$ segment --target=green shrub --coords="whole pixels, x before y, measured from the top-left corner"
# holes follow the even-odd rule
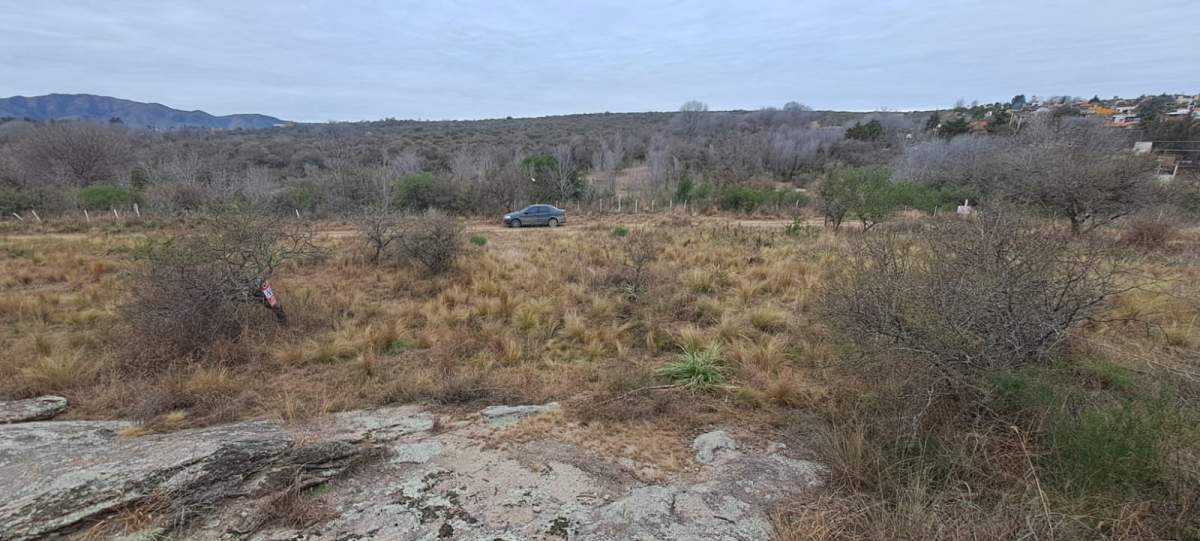
[[[692,388],[707,389],[723,384],[725,380],[723,363],[718,346],[713,346],[702,350],[681,352],[677,360],[659,369],[657,373]]]
[[[1172,415],[1161,392],[1143,390],[1133,383],[1134,373],[1118,365],[1097,362],[1078,366],[1062,364],[1046,367],[1027,367],[1001,372],[993,376],[992,384],[1000,411],[1042,427],[1037,439],[1043,450],[1038,461],[1048,472],[1054,487],[1066,493],[1081,496],[1097,494],[1122,495],[1136,494],[1155,489],[1162,481],[1160,471],[1162,443],[1174,429]]]
[[[38,193],[27,191],[3,188],[0,188],[0,213],[5,216],[9,216],[13,213],[22,213],[31,209],[35,209],[43,206],[42,198]]]
[[[440,182],[430,173],[418,173],[405,176],[397,182],[393,204],[397,208],[413,210],[422,210],[432,208],[438,208],[449,209],[455,206],[455,196],[451,185],[447,182]]]
[[[896,207],[889,186],[890,173],[886,169],[864,167],[838,170],[820,187],[818,206],[827,220],[835,229],[839,228],[847,214],[857,218],[868,228],[889,218]]]
[[[717,198],[717,204],[721,209],[726,210],[745,212],[750,212],[754,210],[765,202],[765,198],[762,192],[751,187],[739,185],[727,186],[720,189]]]
[[[474,245],[481,247],[487,245],[487,240],[485,237],[478,235],[471,235],[469,238],[469,242]]]
[[[689,177],[684,177],[679,182],[676,188],[674,196],[674,201],[683,202],[689,201],[692,197],[695,186]]]
[[[112,208],[129,206],[140,201],[137,193],[128,188],[109,185],[93,185],[81,189],[78,194],[81,206],[88,209],[106,210]]]
[[[890,197],[894,206],[909,208],[931,213],[935,211],[952,211],[968,197],[961,192],[950,187],[936,188],[927,185],[908,182],[892,182],[890,188]]]
[[[805,206],[810,202],[805,193],[765,186],[739,185],[723,186],[717,193],[717,204],[720,209],[733,211],[750,212],[765,206]]]
[[[612,229],[611,234],[616,237],[624,237],[628,235],[629,231],[625,226],[619,225]]]
[[[857,122],[851,127],[846,130],[845,138],[864,141],[875,141],[879,139],[883,136],[883,129],[879,120],[872,120],[866,123]]]
[[[284,211],[290,212],[294,210],[311,211],[316,208],[320,199],[317,188],[308,182],[291,182],[276,195],[274,207]]]

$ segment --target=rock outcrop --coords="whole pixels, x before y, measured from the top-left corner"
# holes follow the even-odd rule
[[[400,423],[388,423],[389,410],[382,410],[368,423],[355,423],[356,419],[348,415],[330,437],[319,439],[300,438],[278,423],[259,421],[124,439],[118,434],[131,425],[121,422],[37,422],[0,426],[0,490],[6,497],[0,501],[0,539],[33,539],[70,528],[92,518],[153,499],[166,502],[178,522],[211,513],[230,496],[251,500],[267,497],[282,490],[319,483],[333,477],[363,457],[376,453],[375,433],[403,432],[410,425],[426,430],[433,422],[428,416],[416,421],[402,415]]]
[[[65,410],[68,404],[66,399],[58,396],[49,395],[31,399],[10,401],[0,401],[0,424],[19,423],[44,420],[52,418]]]
[[[560,406],[557,402],[551,402],[544,405],[491,406],[481,411],[480,415],[493,426],[498,427],[512,426],[526,417],[548,413],[559,410]]]
[[[703,464],[712,464],[716,459],[717,453],[721,451],[732,451],[736,449],[736,444],[732,437],[725,431],[721,430],[706,433],[699,436],[693,441],[693,448],[696,452],[696,460]]]
[[[786,457],[771,449],[724,451],[716,462],[653,484],[642,483],[624,464],[570,444],[549,440],[502,444],[505,430],[491,425],[496,417],[513,424],[533,410],[521,408],[516,420],[508,414],[437,424],[431,415],[413,406],[335,414],[301,430],[269,422],[249,422],[126,439],[117,434],[130,425],[118,422],[42,422],[0,426],[0,486],[7,498],[0,502],[0,539],[31,539],[70,533],[87,521],[154,498],[170,503],[169,521],[152,526],[150,533],[171,529],[173,539],[337,540],[364,539],[414,540],[439,539],[571,540],[684,539],[767,540],[769,528],[765,513],[786,495],[820,486],[826,470],[818,464]],[[285,490],[321,485],[308,499],[323,506],[322,520],[298,528],[262,515],[265,503]]]

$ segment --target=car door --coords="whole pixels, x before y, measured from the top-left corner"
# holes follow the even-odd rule
[[[549,215],[547,207],[543,205],[536,205],[531,207],[531,219],[530,223],[533,225],[545,225],[548,221],[548,217]]]

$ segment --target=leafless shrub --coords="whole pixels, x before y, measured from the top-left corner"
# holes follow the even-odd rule
[[[131,350],[145,361],[158,361],[202,355],[219,341],[237,339],[248,325],[266,311],[252,305],[265,300],[259,294],[260,287],[284,261],[319,254],[320,250],[313,245],[311,230],[277,216],[240,212],[230,212],[200,217],[186,234],[142,249],[144,265],[131,276],[131,298],[123,310],[131,329],[127,337]],[[281,320],[286,320],[280,303],[271,308]]]
[[[891,232],[858,240],[848,273],[832,284],[822,298],[821,311],[838,331],[849,337],[927,359],[944,375],[959,376],[984,369],[1044,361],[1061,347],[1072,328],[1095,315],[1117,290],[1116,272],[1105,252],[1094,244],[1075,241],[1011,212],[991,211],[973,220],[946,219],[935,223],[917,238],[903,238]]]
[[[1154,250],[1164,248],[1178,233],[1178,225],[1169,217],[1162,214],[1139,216],[1130,221],[1124,228],[1121,234],[1120,242],[1125,245],[1147,250]]]
[[[463,238],[463,227],[457,219],[437,210],[431,209],[419,215],[409,215],[403,218],[401,231],[395,239],[398,255],[402,260],[416,263],[432,274],[440,274],[453,268],[462,250]]]
[[[651,271],[650,267],[657,259],[658,255],[662,248],[661,240],[654,232],[645,230],[635,230],[620,240],[623,258],[622,266],[619,270],[611,279],[617,287],[622,289],[630,298],[635,298],[648,290],[651,280]]]
[[[370,258],[372,262],[378,263],[387,250],[404,232],[405,217],[401,214],[392,210],[384,203],[367,207],[357,218],[357,225],[368,248],[372,250]]]

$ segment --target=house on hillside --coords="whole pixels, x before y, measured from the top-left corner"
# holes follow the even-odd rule
[[[1112,116],[1112,125],[1118,127],[1130,127],[1140,124],[1141,120],[1136,114],[1128,113],[1119,113]]]

